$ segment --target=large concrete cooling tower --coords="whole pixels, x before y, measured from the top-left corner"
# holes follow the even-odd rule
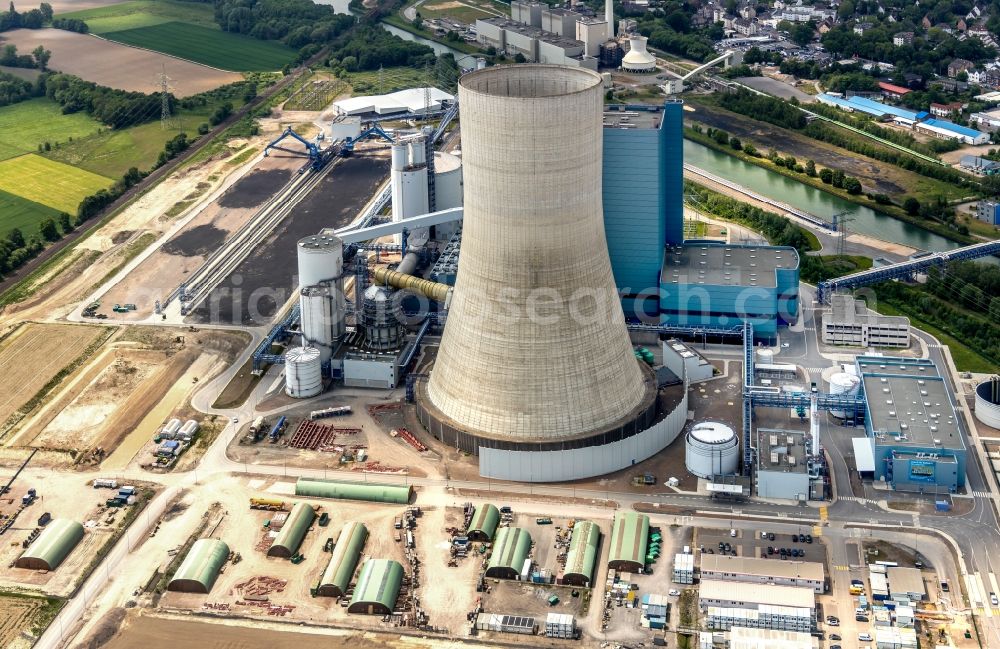
[[[478,453],[480,447],[516,450],[549,450],[597,445],[628,436],[650,424],[655,413],[655,386],[634,357],[611,271],[602,219],[602,78],[584,69],[544,65],[490,67],[463,76],[459,88],[463,156],[465,213],[458,276],[442,340],[429,381],[418,389],[420,418],[437,437],[468,452]]]

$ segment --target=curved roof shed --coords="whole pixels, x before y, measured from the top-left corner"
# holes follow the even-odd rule
[[[300,478],[296,484],[296,496],[315,497],[401,504],[409,504],[413,491],[412,487],[407,486],[366,483],[340,482],[331,480],[315,480]]]
[[[467,535],[471,540],[476,541],[488,542],[492,540],[496,533],[500,520],[500,514],[498,508],[491,504],[486,504],[476,506],[467,531]]]
[[[204,538],[196,540],[168,585],[168,590],[179,592],[209,594],[222,568],[228,559],[231,550],[226,543],[218,539]]]
[[[531,546],[531,538],[528,532],[522,528],[508,527],[499,529],[486,570],[486,577],[493,578],[517,579],[530,552]]]
[[[84,534],[84,528],[80,523],[67,519],[55,519],[50,522],[39,536],[15,562],[15,567],[39,570],[53,570],[57,568],[83,538]]]
[[[378,559],[371,559],[364,563],[357,581],[348,609],[348,613],[375,614],[391,614],[395,606],[402,584],[404,573],[402,565],[394,560]]]
[[[345,594],[359,562],[361,553],[368,536],[368,529],[362,523],[352,522],[344,527],[339,536],[330,561],[323,573],[316,593],[322,596],[341,597]]]
[[[608,564],[609,568],[631,572],[640,572],[645,567],[645,563],[649,532],[649,517],[632,511],[617,511],[614,516],[609,559]]]
[[[574,525],[563,578],[566,584],[585,587],[591,584],[598,555],[598,547],[601,534],[599,526],[595,522],[584,520],[578,521]]]
[[[283,525],[274,542],[268,551],[267,556],[274,557],[291,558],[298,550],[315,517],[315,512],[312,506],[306,503],[296,503],[292,508],[286,521]]]

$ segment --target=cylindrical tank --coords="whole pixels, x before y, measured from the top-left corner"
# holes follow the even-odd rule
[[[761,348],[757,350],[757,362],[764,364],[772,364],[774,359],[774,350],[767,348]]]
[[[857,395],[861,381],[857,376],[843,372],[839,372],[832,375],[829,380],[830,390],[830,394],[839,395],[837,394]],[[831,410],[830,413],[835,417],[843,419],[848,415],[844,410]]]
[[[737,472],[739,463],[739,442],[736,433],[727,425],[717,422],[702,422],[694,425],[686,436],[685,457],[686,468],[691,473],[701,478],[708,478],[719,475],[730,475]]]
[[[979,384],[976,389],[975,408],[975,415],[978,420],[984,424],[996,429],[1000,429],[1000,379],[994,377]]]
[[[320,393],[322,388],[321,355],[319,350],[313,347],[294,347],[285,354],[285,375],[286,383],[285,390],[288,395],[295,398],[305,398],[314,396]]]
[[[345,333],[344,310],[338,305],[343,298],[341,292],[329,284],[304,287],[300,292],[301,331],[309,345],[316,347],[320,350],[323,362],[331,357],[335,341]]]
[[[648,380],[633,354],[608,257],[602,210],[602,143],[603,97],[601,75],[585,69],[546,65],[494,66],[464,75],[458,84],[463,147],[464,205],[462,260],[444,333],[427,386],[428,400],[449,423],[469,434],[513,441],[545,441],[599,431],[634,417],[646,398]]]
[[[298,241],[297,251],[299,282],[299,288],[315,285],[341,276],[343,264],[343,243],[336,235],[311,235]]]
[[[435,182],[436,210],[442,210],[462,206],[462,167],[461,158],[452,154],[441,152],[435,152]]]
[[[480,57],[476,59],[476,69],[479,70],[485,69],[487,66],[487,62],[485,58]]]
[[[372,349],[381,350],[389,350],[401,348],[404,340],[405,330],[400,323],[396,314],[397,305],[392,299],[392,295],[385,287],[372,285],[366,289],[360,319],[365,332],[365,346]]]

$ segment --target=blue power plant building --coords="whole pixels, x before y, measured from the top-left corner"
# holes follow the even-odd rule
[[[604,115],[603,144],[603,202],[605,229],[613,272],[627,318],[658,324],[734,328],[751,321],[757,339],[775,340],[779,326],[795,323],[798,312],[799,260],[796,250],[786,247],[740,245],[709,241],[684,241],[683,172],[683,101],[670,99],[662,105],[607,106]]]
[[[936,365],[931,360],[877,356],[859,356],[856,361],[865,401],[865,427],[872,454],[870,463],[876,479],[884,480],[896,490],[926,493],[954,493],[965,486],[967,450],[949,390]],[[859,457],[859,466],[864,462]]]

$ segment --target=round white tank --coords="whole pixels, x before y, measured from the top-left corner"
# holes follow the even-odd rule
[[[391,146],[391,170],[402,170],[408,165],[408,149],[406,143],[396,143]]]
[[[476,59],[476,69],[479,70],[485,69],[487,66],[487,62],[485,58],[480,57]]]
[[[829,380],[830,394],[842,394],[857,395],[861,382],[859,377],[843,372],[839,372],[832,375]],[[831,414],[835,417],[843,419],[848,415],[844,410],[830,410]]]
[[[313,347],[296,347],[289,350],[285,356],[285,364],[286,394],[295,398],[305,398],[314,396],[320,393],[322,388],[321,357],[320,350]]]
[[[335,308],[335,296],[330,287],[323,285],[303,288],[300,293],[301,330],[309,345],[317,347],[321,351],[322,360],[328,360],[332,354],[334,341],[344,333],[344,323],[342,317],[338,317],[340,311]]]
[[[442,152],[436,152],[434,162],[435,174],[434,178],[435,184],[435,208],[437,211],[463,206],[463,191],[462,168],[461,160],[458,156]]]
[[[739,464],[739,440],[734,430],[727,425],[717,422],[702,422],[694,425],[687,435],[685,449],[685,464],[689,472],[701,478],[710,478],[715,475],[729,475],[737,472]]]
[[[978,420],[984,424],[993,428],[1000,429],[1000,380],[993,378],[979,384],[976,389],[975,408],[975,415]]]
[[[767,348],[761,348],[757,350],[757,362],[765,364],[772,364],[775,356],[774,350]]]
[[[313,235],[299,240],[297,247],[297,252],[299,283],[299,288],[315,285],[339,277],[342,273],[343,259],[343,243],[336,235]]]

